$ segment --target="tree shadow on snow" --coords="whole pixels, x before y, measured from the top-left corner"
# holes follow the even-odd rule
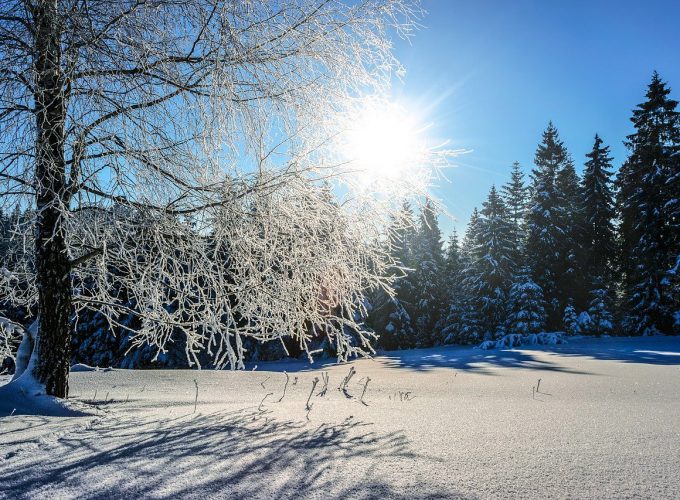
[[[680,365],[680,337],[664,337],[607,338],[586,338],[568,339],[568,344],[552,345],[531,345],[508,349],[498,349],[484,350],[473,347],[447,346],[433,348],[383,352],[375,358],[389,368],[404,368],[420,371],[426,371],[436,368],[450,368],[459,370],[492,375],[496,374],[491,368],[501,367],[510,368],[522,368],[578,374],[593,374],[590,372],[578,370],[565,366],[559,361],[560,357],[580,357],[601,360],[660,365]],[[556,355],[546,357],[544,353]]]
[[[0,462],[1,493],[12,499],[48,493],[79,498],[138,497],[171,498],[308,498],[452,498],[461,496],[454,491],[431,486],[426,471],[414,471],[422,477],[419,483],[401,486],[389,483],[380,476],[380,465],[389,462],[403,470],[414,466],[416,456],[410,449],[408,439],[400,432],[382,434],[371,430],[371,425],[351,418],[334,425],[281,421],[271,417],[270,412],[250,410],[141,421],[130,416],[106,421],[103,429],[92,428],[86,432],[66,435],[48,454],[23,452]]]
[[[375,359],[388,368],[398,368],[419,371],[427,371],[437,368],[447,368],[486,375],[499,375],[492,369],[501,367],[506,368],[521,368],[579,374],[590,374],[590,372],[576,370],[545,359],[540,359],[531,353],[517,349],[504,349],[484,350],[471,347],[449,346],[433,348],[383,352]]]
[[[553,353],[563,356],[577,356],[600,360],[617,361],[628,363],[659,365],[680,365],[680,336],[652,336],[648,337],[623,337],[601,338],[583,338],[571,340],[567,344],[552,346],[538,346],[529,348]]]

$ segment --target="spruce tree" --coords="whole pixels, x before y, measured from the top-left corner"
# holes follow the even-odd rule
[[[478,303],[476,299],[476,290],[477,274],[475,265],[476,259],[476,252],[478,247],[481,218],[479,211],[475,206],[470,218],[461,248],[462,272],[461,286],[462,294],[459,313],[452,317],[460,319],[457,324],[453,322],[448,327],[453,330],[447,337],[446,341],[467,344],[477,343],[483,340],[484,332]],[[452,334],[456,336],[454,341]]]
[[[557,222],[560,229],[558,236],[558,255],[555,297],[560,307],[564,309],[571,300],[578,310],[582,311],[587,307],[588,295],[588,287],[585,283],[584,263],[585,257],[583,237],[583,198],[580,181],[569,154],[561,169],[557,171],[555,184],[557,195],[557,203],[555,207]]]
[[[603,140],[596,134],[592,150],[588,153],[582,181],[583,201],[583,237],[586,277],[587,283],[592,284],[596,277],[602,277],[605,287],[611,289],[614,272],[614,257],[616,253],[616,244],[614,224],[615,212],[612,179],[612,159],[609,155],[609,146],[603,146]]]
[[[526,216],[529,203],[529,191],[524,179],[524,174],[521,169],[519,162],[513,162],[510,179],[501,189],[502,195],[507,208],[508,217],[512,224],[512,238],[515,249],[515,261],[519,265],[523,252],[523,247],[526,234]]]
[[[618,204],[620,213],[621,262],[624,279],[624,326],[629,333],[640,334],[671,333],[680,308],[678,291],[677,264],[680,247],[680,238],[678,228],[678,177],[680,170],[680,122],[676,109],[678,102],[669,98],[670,90],[655,71],[646,95],[647,99],[636,108],[631,119],[636,131],[628,137],[626,143],[630,155],[620,170],[616,180],[619,190]]]
[[[546,320],[545,302],[541,287],[532,278],[530,269],[527,267],[520,269],[515,276],[509,293],[507,331],[508,334],[521,334],[525,335],[545,332]]]
[[[577,335],[581,333],[581,329],[579,321],[579,316],[574,306],[573,301],[570,300],[564,310],[563,319],[563,328],[565,333],[570,336]]]
[[[388,350],[414,347],[416,340],[415,330],[412,320],[412,314],[416,296],[413,279],[414,255],[414,247],[416,234],[413,210],[408,202],[404,202],[400,211],[393,217],[388,230],[387,250],[399,266],[393,270],[394,282],[394,296],[392,297],[381,291],[376,292],[371,299],[372,305],[367,322],[372,329],[379,335],[379,345]]]
[[[564,271],[566,258],[563,252],[562,244],[566,237],[564,218],[560,213],[563,202],[560,198],[556,184],[557,175],[569,161],[569,155],[554,126],[551,121],[543,134],[542,140],[537,149],[534,161],[536,168],[532,170],[531,199],[527,217],[527,233],[526,258],[532,269],[532,276],[543,292],[547,304],[548,328],[558,328],[562,321],[561,293],[558,289],[558,276]]]
[[[589,294],[591,298],[588,310],[588,325],[585,327],[586,333],[593,335],[610,335],[613,331],[614,325],[613,316],[611,312],[611,301],[608,289],[601,278],[597,277],[594,280],[594,287]]]
[[[468,262],[473,251],[478,244],[479,226],[481,219],[481,217],[477,207],[474,207],[464,236],[461,247],[461,257],[463,261],[464,267],[467,266]]]
[[[442,343],[452,343],[457,341],[461,325],[461,316],[463,309],[463,304],[465,299],[462,282],[464,267],[462,253],[460,247],[456,230],[454,229],[449,239],[445,254],[445,273],[444,277],[445,289],[445,299],[444,312],[440,321],[437,327],[437,332]]]
[[[509,220],[504,202],[494,186],[490,190],[487,200],[484,202],[478,227],[477,244],[472,254],[471,272],[469,278],[470,291],[477,305],[481,321],[486,337],[496,337],[500,335],[506,319],[506,304],[507,296],[512,280],[512,275],[515,265],[513,260],[515,252],[512,222]]]
[[[433,345],[437,340],[436,326],[442,315],[445,300],[444,287],[444,260],[442,248],[441,233],[438,222],[436,209],[433,202],[428,197],[421,210],[414,249],[414,271],[413,275],[415,290],[415,300],[413,316],[418,337],[417,345],[422,346]]]
[[[446,291],[446,299],[451,300],[456,294],[456,290],[460,285],[460,277],[463,265],[463,260],[457,232],[454,228],[449,238],[445,252],[444,263],[444,283]]]

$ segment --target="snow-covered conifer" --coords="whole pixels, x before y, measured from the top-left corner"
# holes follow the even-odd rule
[[[565,308],[563,316],[563,329],[566,334],[571,336],[578,335],[582,333],[580,324],[579,317],[574,306],[573,301],[568,301],[567,305]]]
[[[425,346],[432,345],[437,342],[438,336],[436,330],[436,326],[442,315],[446,297],[445,284],[445,268],[442,248],[441,233],[437,217],[437,212],[433,202],[428,198],[422,207],[419,219],[418,231],[414,248],[414,268],[413,276],[415,291],[414,318],[418,339],[418,345]]]
[[[591,292],[591,299],[588,310],[589,322],[587,333],[593,335],[609,335],[613,333],[614,325],[614,320],[611,311],[611,302],[608,290],[604,287],[601,279],[596,279],[596,285]]]
[[[618,197],[617,201],[620,213],[621,265],[624,277],[624,326],[629,333],[641,334],[670,333],[673,329],[674,317],[680,306],[680,299],[677,289],[677,274],[669,275],[669,271],[677,269],[676,265],[680,251],[680,238],[678,228],[678,178],[680,170],[680,115],[676,109],[678,102],[669,97],[670,90],[655,71],[646,95],[647,99],[636,108],[631,119],[636,131],[629,136],[626,145],[629,151],[629,156],[617,175]]]
[[[515,252],[513,237],[513,225],[508,216],[505,204],[493,185],[487,199],[484,203],[477,229],[477,246],[473,249],[468,277],[467,289],[478,309],[478,313],[486,336],[495,337],[499,327],[505,323],[507,295],[512,281],[512,276],[515,265],[513,259]]]
[[[534,280],[541,288],[545,297],[549,328],[556,328],[560,326],[562,310],[559,299],[561,295],[557,283],[559,275],[564,269],[565,257],[561,244],[565,238],[564,218],[560,216],[561,201],[556,182],[557,175],[570,161],[568,153],[551,121],[543,134],[541,142],[536,150],[534,162],[535,167],[531,175],[531,196],[530,205],[527,215],[527,235],[526,254],[527,264],[531,266]]]
[[[515,249],[515,262],[520,265],[523,255],[523,249],[526,236],[526,216],[529,203],[529,190],[525,182],[523,173],[519,162],[513,162],[510,179],[501,189],[502,194],[507,210],[509,219],[512,223],[512,238],[514,242]]]
[[[588,298],[588,285],[586,281],[584,248],[583,199],[580,181],[572,160],[569,155],[562,167],[556,174],[556,181],[557,203],[555,207],[556,219],[560,229],[557,241],[557,249],[560,257],[557,263],[556,284],[555,296],[560,308],[565,308],[569,301],[573,301],[575,307],[582,310],[587,306]]]
[[[529,267],[520,270],[514,278],[512,286],[509,293],[507,331],[508,334],[520,334],[524,335],[540,333],[545,331],[546,321],[545,302],[541,287],[532,279]]]
[[[583,202],[583,235],[582,240],[584,247],[586,279],[588,283],[592,283],[596,277],[601,276],[610,286],[614,276],[615,255],[617,251],[613,224],[615,216],[614,199],[612,184],[612,159],[609,155],[609,146],[603,146],[603,140],[596,134],[592,150],[588,153],[582,180]]]

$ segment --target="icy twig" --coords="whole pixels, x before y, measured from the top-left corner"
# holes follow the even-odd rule
[[[319,377],[315,377],[313,380],[312,388],[308,397],[308,399],[306,403],[306,408],[308,412],[312,409],[312,405],[310,403],[311,398],[317,385],[319,381]]]
[[[274,394],[271,392],[269,393],[267,393],[261,401],[258,407],[258,412],[259,410],[261,412],[265,410],[262,407],[263,404],[266,398]]]
[[[329,376],[328,372],[322,372],[321,374],[324,385],[317,395],[317,396],[321,397],[325,396],[328,388],[329,380]]]
[[[195,378],[193,381],[195,385],[196,392],[195,393],[194,412],[192,413],[195,413],[197,408],[197,404],[198,394],[199,390],[197,381]]]
[[[365,406],[369,406],[368,405],[363,399],[366,392],[367,388],[368,385],[371,380],[370,377],[366,377],[366,381],[363,389],[362,394],[360,398],[360,402],[364,404]]]
[[[286,382],[284,386],[283,393],[281,397],[278,401],[279,402],[281,402],[284,398],[286,394],[286,390],[289,382],[290,377],[286,371],[282,372],[285,374],[286,378]]]
[[[338,390],[343,392],[346,396],[346,397],[351,398],[351,396],[348,392],[347,390],[347,386],[353,376],[355,375],[356,371],[352,365],[347,375],[342,381],[339,387],[338,386]]]

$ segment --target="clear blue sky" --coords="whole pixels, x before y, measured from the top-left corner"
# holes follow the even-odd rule
[[[422,0],[428,14],[411,44],[398,41],[395,52],[408,71],[403,82],[395,86],[394,96],[427,111],[427,119],[435,125],[431,131],[437,138],[450,140],[450,147],[474,150],[456,160],[458,167],[446,171],[450,182],[441,181],[432,191],[442,199],[456,220],[442,219],[442,229],[447,236],[454,225],[462,232],[474,205],[481,205],[492,183],[499,185],[506,181],[511,163],[519,160],[527,174],[531,169],[535,149],[549,120],[555,123],[579,170],[597,132],[612,149],[616,169],[627,154],[622,142],[632,129],[629,119],[633,107],[642,101],[653,70],[657,70],[673,89],[672,96],[680,99],[680,1],[484,0]]]

